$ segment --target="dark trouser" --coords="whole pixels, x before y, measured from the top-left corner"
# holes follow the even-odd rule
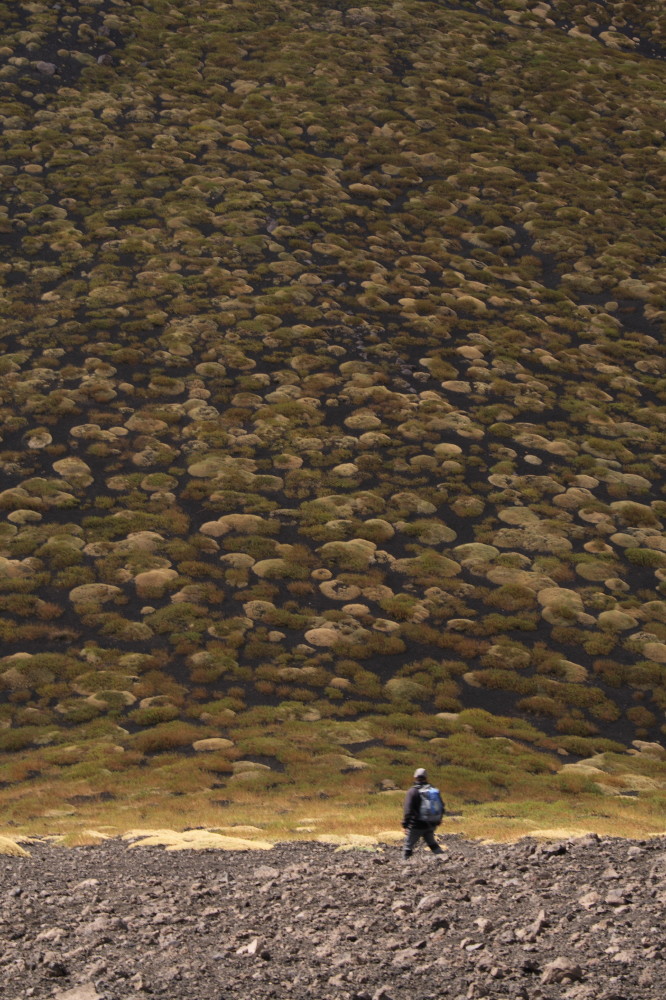
[[[406,836],[404,844],[403,855],[406,858],[410,857],[420,838],[423,837],[426,844],[433,853],[439,854],[444,853],[441,848],[436,842],[434,834],[435,827],[429,826],[413,826],[406,831]]]

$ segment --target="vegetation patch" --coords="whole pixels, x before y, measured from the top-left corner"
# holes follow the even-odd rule
[[[83,837],[103,825],[178,827],[161,809],[215,810],[262,811],[257,798],[299,803],[311,788],[380,819],[381,781],[405,784],[416,759],[443,772],[457,804],[592,799],[659,801],[662,775],[648,769],[640,743],[660,744],[666,734],[666,565],[665,432],[663,111],[665,15],[652,5],[554,1],[537,9],[471,3],[324,9],[306,0],[225,6],[210,0],[163,0],[157,10],[133,3],[16,5],[1,14],[4,60],[0,73],[2,167],[8,193],[0,213],[0,293],[3,305],[0,399],[0,803],[9,823]]]

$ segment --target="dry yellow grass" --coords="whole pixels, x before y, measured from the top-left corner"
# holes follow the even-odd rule
[[[20,857],[31,857],[30,853],[18,843],[16,839],[4,836],[0,836],[0,855]]]
[[[370,792],[355,774],[335,788],[330,798],[321,799],[312,785],[283,785],[262,793],[240,783],[221,792],[195,786],[179,795],[158,784],[160,776],[150,773],[148,784],[112,788],[116,797],[102,801],[87,781],[51,782],[42,779],[0,790],[0,807],[6,826],[4,833],[11,847],[26,836],[56,836],[64,846],[99,843],[107,836],[118,836],[140,830],[146,836],[162,830],[194,849],[220,845],[223,837],[231,838],[233,845],[312,840],[324,835],[335,837],[338,845],[351,842],[350,835],[370,838],[370,843],[398,843],[402,835],[399,830],[404,792]],[[525,788],[524,794],[472,805],[450,794],[446,796],[449,811],[458,815],[447,815],[438,832],[497,842],[514,841],[529,835],[545,837],[555,830],[558,838],[589,831],[608,836],[643,838],[665,834],[664,793],[662,789],[642,789],[638,795],[603,795],[588,789],[563,790],[544,785],[542,798],[539,788]],[[648,765],[629,757],[630,767],[646,770]],[[219,840],[202,844],[201,829]],[[172,838],[164,847],[181,849]],[[649,767],[656,769],[662,764],[652,762]]]
[[[130,847],[164,846],[168,851],[213,849],[228,851],[251,850],[269,850],[273,847],[272,843],[262,840],[252,840],[236,837],[225,836],[205,829],[178,831],[169,829],[145,830],[132,830],[123,835],[123,840],[130,841]]]
[[[104,840],[109,839],[109,835],[95,830],[82,830],[80,831],[74,831],[57,838],[56,843],[65,847],[94,846],[101,844]]]
[[[321,834],[316,837],[317,842],[324,844],[336,846],[346,846],[367,847],[372,846],[378,843],[377,838],[370,836],[352,833],[345,834],[347,835],[329,834]]]
[[[301,802],[285,796],[253,804],[250,818],[247,803],[233,803],[224,808],[224,823],[220,823],[220,808],[196,795],[179,797],[177,803],[158,795],[139,806],[128,803],[97,803],[99,813],[93,827],[88,810],[25,824],[25,829],[0,835],[0,854],[30,856],[21,843],[31,839],[27,836],[48,837],[64,847],[99,844],[109,837],[122,837],[130,847],[161,846],[168,850],[269,850],[275,843],[310,839],[336,847],[367,849],[384,844],[399,844],[403,835],[399,829],[400,803],[376,796],[374,800],[308,802],[309,815],[304,816]],[[464,808],[461,816],[446,816],[438,832],[442,835],[454,834],[491,843],[513,842],[528,837],[543,840],[562,840],[592,832],[605,836],[644,838],[666,835],[662,804],[648,797],[632,798],[583,795],[570,799],[549,802],[487,803]]]
[[[544,841],[563,840],[582,837],[591,832],[587,829],[571,827],[561,827],[557,828],[541,828],[528,831],[525,835],[526,838],[531,838]]]
[[[235,837],[247,835],[251,836],[255,834],[260,834],[264,833],[261,829],[255,826],[239,824],[238,825],[228,826],[216,826],[211,828],[214,833],[224,834]]]
[[[386,830],[378,831],[377,836],[377,840],[381,843],[395,843],[402,842],[405,835],[403,831],[399,829],[392,829],[390,830]]]

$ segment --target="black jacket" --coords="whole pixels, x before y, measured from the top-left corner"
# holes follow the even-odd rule
[[[428,786],[427,783],[413,785],[407,793],[404,805],[403,828],[417,828],[424,829],[432,825],[420,819],[419,818],[420,806],[421,802],[420,789]]]

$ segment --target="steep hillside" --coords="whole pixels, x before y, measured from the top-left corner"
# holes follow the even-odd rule
[[[660,748],[666,702],[666,427],[664,126],[666,17],[662,3],[374,2],[362,7],[301,2],[185,0],[0,3],[2,373],[0,385],[0,783],[4,813],[15,823],[46,823],[102,808],[133,817],[179,792],[185,813],[208,805],[243,811],[266,789],[285,802],[311,784],[344,805],[406,780],[416,758],[445,771],[454,801],[589,799],[623,815],[643,794],[661,802],[666,779]]]

